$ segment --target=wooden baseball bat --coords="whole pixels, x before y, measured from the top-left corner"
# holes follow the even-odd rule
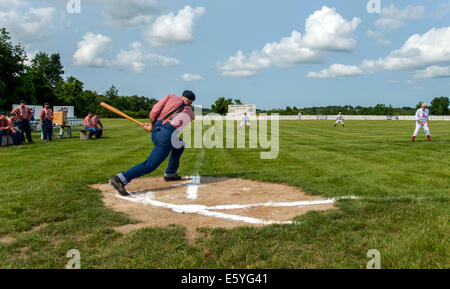
[[[100,105],[105,108],[114,113],[125,118],[126,118],[131,121],[136,123],[137,124],[141,126],[143,125],[142,123],[129,116],[117,109],[103,102],[101,102]]]

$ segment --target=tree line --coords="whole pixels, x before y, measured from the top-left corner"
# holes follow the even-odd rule
[[[397,108],[383,104],[378,104],[372,107],[372,106],[367,107],[346,105],[342,106],[311,107],[309,108],[298,108],[295,106],[292,107],[288,106],[284,109],[258,110],[258,112],[271,113],[277,113],[281,115],[296,115],[300,113],[303,115],[336,115],[340,112],[349,115],[390,115],[394,116],[407,115],[414,115],[417,109],[420,108],[423,102],[419,102],[415,107],[406,107]],[[430,114],[434,115],[449,115],[449,108],[450,102],[448,97],[435,97],[429,105]]]
[[[271,109],[269,110],[257,109],[257,113],[268,113],[266,114],[277,113],[280,115],[297,115],[300,113],[303,115],[336,115],[340,112],[349,115],[390,115],[394,116],[399,115],[414,115],[417,109],[420,108],[423,102],[419,102],[416,107],[407,107],[395,108],[390,105],[388,107],[384,104],[378,104],[372,107],[353,106],[349,105],[339,106],[314,107],[306,108],[298,108],[295,106],[292,107],[288,106],[284,109]],[[449,97],[435,97],[429,105],[430,113],[434,115],[449,115],[449,104],[450,106]],[[224,115],[228,112],[228,105],[239,104],[243,104],[240,100],[236,99],[221,97],[205,112],[212,112]]]

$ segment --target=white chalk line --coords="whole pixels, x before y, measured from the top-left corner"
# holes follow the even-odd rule
[[[187,187],[187,199],[194,200],[196,200],[198,196],[198,188],[200,184],[201,177],[198,175],[194,176],[191,176],[191,180],[189,185]]]
[[[343,199],[353,199],[358,198],[353,196],[322,200],[310,201],[286,202],[270,202],[257,204],[239,205],[229,205],[209,206],[195,204],[185,205],[177,205],[154,200],[154,194],[152,191],[148,191],[142,196],[131,196],[127,197],[116,195],[116,197],[129,201],[146,205],[148,204],[157,207],[166,208],[178,213],[196,214],[235,221],[239,221],[252,224],[266,225],[277,224],[291,224],[295,222],[291,221],[284,221],[266,220],[243,216],[212,211],[210,210],[221,210],[242,209],[266,206],[264,207],[295,207],[328,204],[333,204],[336,200]]]
[[[255,218],[236,215],[228,214],[217,212],[209,211],[207,206],[199,205],[179,205],[167,203],[159,201],[153,200],[144,196],[133,196],[127,197],[118,195],[115,197],[122,199],[133,202],[137,203],[141,203],[145,205],[149,204],[156,207],[160,207],[170,209],[175,212],[180,213],[192,214],[194,213],[206,216],[214,217],[218,218],[244,222],[252,224],[266,225],[277,224],[292,224],[292,221],[269,221]]]

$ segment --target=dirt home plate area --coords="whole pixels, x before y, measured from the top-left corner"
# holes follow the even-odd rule
[[[108,184],[97,184],[92,187],[102,190],[103,200],[106,206],[123,213],[141,222],[135,224],[131,224],[115,228],[119,231],[126,233],[133,230],[148,227],[163,227],[174,224],[186,227],[188,240],[194,236],[198,227],[220,228],[232,228],[238,226],[261,226],[273,224],[291,224],[293,218],[312,210],[320,211],[333,209],[335,200],[309,195],[299,189],[285,185],[246,180],[235,178],[191,176],[177,182],[165,182],[162,177],[144,178],[136,179],[127,186],[130,197],[122,197]]]

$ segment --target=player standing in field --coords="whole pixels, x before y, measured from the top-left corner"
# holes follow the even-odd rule
[[[418,109],[415,115],[416,119],[416,128],[413,135],[412,142],[414,142],[416,137],[418,134],[421,128],[423,128],[426,135],[428,139],[428,141],[431,141],[431,136],[429,128],[429,111],[427,108],[427,104],[423,103],[420,109]]]
[[[336,121],[334,126],[336,127],[337,126],[339,122],[343,125],[341,126],[344,127],[344,120],[343,116],[341,112],[340,111],[336,118]]]
[[[249,117],[245,111],[244,114],[243,114],[241,119],[240,128],[241,128],[246,125],[247,126],[251,127],[250,126]]]

